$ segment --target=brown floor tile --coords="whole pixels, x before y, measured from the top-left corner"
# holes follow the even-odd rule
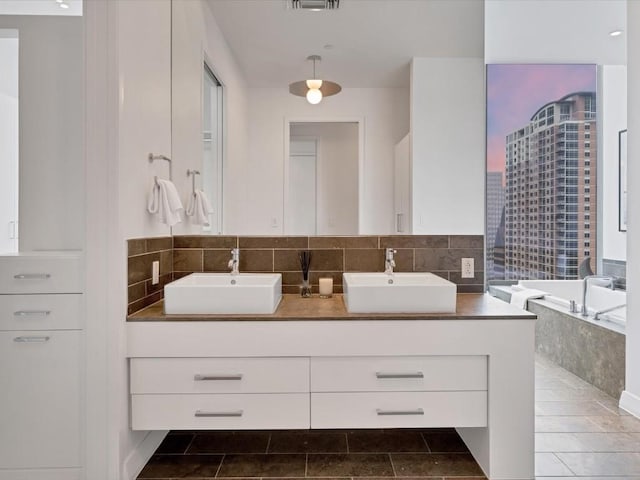
[[[411,430],[389,430],[387,431],[351,431],[347,433],[348,448],[350,453],[368,453],[415,452],[429,452],[427,446],[419,431]]]
[[[269,432],[262,433],[256,432],[247,433],[241,432],[215,432],[209,433],[197,434],[187,452],[187,454],[206,453],[230,454],[251,453],[266,453],[268,442],[269,444]]]
[[[372,477],[374,476],[393,477],[394,473],[388,454],[309,454],[307,464],[307,476],[312,477],[338,477],[342,476],[359,477]]]
[[[226,455],[222,463],[219,473],[219,477],[301,477],[305,476],[305,454],[276,454],[272,455],[260,454],[247,454],[245,455]]]
[[[445,431],[443,432],[434,431],[430,432],[424,432],[423,434],[429,449],[433,453],[453,453],[468,452],[469,450],[460,437],[455,431]]]
[[[184,433],[169,433],[163,441],[154,454],[184,454],[194,437],[194,434]]]
[[[413,476],[442,476],[446,475],[453,476],[482,476],[483,472],[470,454],[460,453],[451,453],[447,454],[391,454],[391,458],[395,470],[396,476],[400,477]]]
[[[215,477],[223,457],[222,455],[154,455],[147,464],[139,475],[138,479],[194,478],[211,477]]]
[[[282,432],[274,432],[271,436],[268,453],[347,453],[347,443],[345,433],[305,432],[298,432],[284,431]]]

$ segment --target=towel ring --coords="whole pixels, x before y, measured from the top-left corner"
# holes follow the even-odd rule
[[[167,161],[169,164],[169,180],[172,180],[172,159],[164,155],[158,154],[158,155],[151,153],[149,153],[147,158],[148,158],[149,163],[153,163],[156,160],[160,160]],[[154,179],[157,184],[157,175]]]
[[[201,175],[200,171],[188,169],[187,172],[187,177],[192,176],[192,194],[195,194],[195,179],[196,175]]]

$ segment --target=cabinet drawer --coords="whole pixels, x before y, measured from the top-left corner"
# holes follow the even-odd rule
[[[0,295],[0,330],[60,330],[81,329],[82,294],[52,294],[50,295]]]
[[[311,358],[311,392],[404,391],[440,391],[487,390],[487,363],[486,356],[422,356],[418,357],[357,357]]]
[[[154,393],[281,393],[309,392],[309,358],[133,358],[131,362],[131,394]]]
[[[43,293],[82,293],[82,273],[81,260],[79,256],[16,255],[0,257],[0,294]]]
[[[17,331],[12,332],[0,332],[0,384],[2,388],[2,407],[0,411],[0,466],[5,469],[80,467],[80,357],[81,331]]]
[[[211,430],[273,429],[309,429],[309,394],[250,394],[132,395],[132,430],[206,429]]]
[[[405,428],[422,427],[431,428],[454,427],[480,427],[487,426],[487,392],[475,391],[477,392],[393,392],[371,393],[311,393],[311,427],[315,429],[334,428]]]

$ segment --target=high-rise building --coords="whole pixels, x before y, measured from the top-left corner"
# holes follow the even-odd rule
[[[596,94],[592,92],[576,92],[541,107],[532,117],[529,123],[506,136],[505,266],[505,278],[510,279],[527,278],[560,279],[577,278],[579,263],[586,257],[596,257],[596,163],[597,159],[596,118]]]
[[[488,273],[488,278],[495,278],[492,274],[494,271],[494,250],[496,237],[502,214],[505,201],[505,187],[503,183],[503,172],[487,172],[486,193],[487,200],[486,225],[486,270]]]

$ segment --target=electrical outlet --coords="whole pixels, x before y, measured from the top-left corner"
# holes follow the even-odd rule
[[[159,261],[153,261],[152,264],[152,285],[157,285],[159,282],[159,272],[160,268],[159,265]]]
[[[461,263],[461,278],[474,278],[475,274],[474,269],[474,258],[462,258]]]

